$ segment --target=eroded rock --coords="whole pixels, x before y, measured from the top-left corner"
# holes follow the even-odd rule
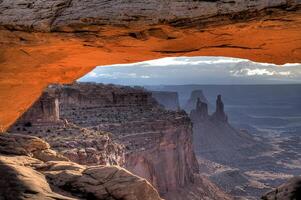
[[[101,158],[100,151],[112,161],[105,164],[114,164],[124,165],[125,168],[135,174],[146,179],[158,190],[161,195],[167,199],[172,199],[177,193],[180,199],[186,197],[190,190],[194,193],[191,197],[200,195],[200,191],[212,190],[205,185],[195,185],[198,179],[198,166],[193,149],[192,142],[192,127],[191,122],[187,115],[184,111],[171,111],[163,109],[151,96],[151,94],[141,88],[134,88],[121,86],[85,83],[76,83],[78,84],[60,85],[53,85],[48,88],[46,92],[55,91],[51,93],[58,95],[60,110],[60,117],[64,122],[64,126],[52,122],[47,124],[36,123],[32,123],[32,127],[26,127],[27,131],[23,131],[23,125],[17,122],[10,131],[16,131],[25,134],[33,134],[43,138],[51,144],[58,151],[73,161],[80,163],[85,160],[84,164],[91,165],[99,164],[96,158],[96,154]],[[120,150],[113,145],[117,141],[124,145],[124,157],[120,157]],[[104,140],[107,136],[104,131],[110,132],[114,142]],[[213,193],[207,193],[212,199],[221,198]],[[100,148],[96,151],[97,143],[105,150],[103,152]],[[221,192],[215,187],[216,192]],[[105,143],[101,145],[101,140]],[[225,194],[223,198],[228,198]],[[70,125],[74,128],[69,129]],[[198,189],[200,186],[202,190]]]
[[[296,200],[301,198],[301,178],[299,177],[294,177],[287,182],[281,185],[272,191],[269,192],[262,196],[261,200],[279,200],[277,199],[286,200],[292,200],[296,199]]]
[[[207,104],[208,104],[208,100],[207,99],[203,93],[203,91],[201,90],[195,90],[191,92],[190,98],[189,98],[184,106],[185,111],[188,113],[190,113],[192,110],[196,108],[198,100]]]
[[[139,199],[154,200],[161,200],[157,192],[146,180],[142,179],[119,167],[115,166],[100,166],[88,167],[76,164],[65,159],[65,161],[59,161],[56,159],[49,159],[45,162],[34,155],[29,155],[28,151],[18,152],[15,154],[15,149],[35,149],[35,151],[48,150],[52,151],[47,143],[40,139],[35,137],[15,134],[2,134],[0,137],[0,145],[7,147],[0,150],[0,166],[1,170],[0,193],[2,198],[7,199],[69,199],[101,199],[99,200],[116,199],[135,200]],[[54,153],[53,158],[57,157],[62,158],[63,156]],[[10,140],[15,140],[14,145],[11,144]],[[37,149],[37,146],[42,147]]]

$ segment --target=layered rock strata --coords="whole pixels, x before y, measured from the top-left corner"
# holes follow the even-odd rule
[[[188,192],[194,192],[190,199],[193,199],[202,193],[202,199],[209,197],[212,199],[228,199],[227,195],[223,194],[219,189],[212,185],[196,185],[197,182],[204,182],[203,178],[197,175],[198,171],[198,165],[192,148],[192,129],[191,122],[185,112],[178,112],[165,110],[151,97],[151,93],[145,91],[141,88],[136,88],[87,83],[82,84],[62,85],[52,85],[47,89],[47,93],[55,94],[59,100],[60,112],[60,118],[88,131],[99,133],[105,131],[112,133],[114,140],[122,143],[125,147],[125,159],[124,163],[125,168],[135,174],[147,179],[159,192],[164,197],[168,199],[174,199],[175,194],[178,194],[178,199],[182,199],[190,193]],[[79,146],[72,146],[68,144],[81,144],[73,137],[81,139],[85,146],[86,152],[95,143],[89,142],[89,138],[83,137],[83,133],[79,134],[75,131],[73,136],[74,129],[66,132],[68,133],[61,135],[62,131],[48,127],[50,130],[51,134],[42,134],[33,130],[41,127],[32,122],[30,133],[44,138],[52,144],[54,148],[72,160],[73,157],[68,154],[70,147],[78,150]],[[11,130],[28,134],[17,123]],[[105,154],[117,160],[115,156],[110,156],[116,149]],[[84,162],[93,166],[93,159],[92,162]],[[95,138],[95,133],[90,139]],[[59,144],[59,140],[64,141]]]
[[[58,98],[54,92],[55,91],[45,91],[43,94],[25,114],[10,128],[10,132],[14,132],[37,136],[45,140],[57,151],[72,161],[80,164],[89,165],[101,164],[102,165],[117,165],[122,166],[124,165],[125,153],[124,146],[113,141],[109,133],[102,131],[96,131],[78,126],[64,119],[59,119],[59,111]],[[48,108],[48,112],[45,112],[45,105],[55,105]],[[47,97],[47,103],[45,103],[45,97]],[[40,120],[42,119],[48,119],[46,120]]]
[[[132,174],[126,170],[116,166],[98,166],[88,167],[74,163],[49,148],[49,144],[36,137],[14,134],[2,134],[0,137],[0,173],[1,177],[0,184],[0,193],[1,199],[12,199],[17,200],[34,199],[38,200],[42,199],[49,200],[66,200],[85,199],[106,200],[110,199],[115,200],[119,199],[132,200],[142,199],[149,200],[161,200],[157,192],[147,181]]]
[[[300,62],[300,32],[301,28],[300,1],[283,0],[231,1],[156,1],[152,0],[144,1],[118,1],[113,3],[109,1],[79,1],[57,0],[49,2],[44,0],[16,1],[5,0],[0,2],[0,63],[1,67],[0,76],[0,131],[4,131],[21,115],[25,112],[40,95],[43,89],[50,83],[70,83],[91,70],[96,66],[123,63],[129,63],[171,56],[227,56],[251,59],[255,61],[275,63],[279,64]]]
[[[138,88],[109,86],[98,84],[77,84],[66,86],[59,86],[61,91],[60,99],[61,111],[61,117],[82,127],[98,130],[111,132],[116,139],[126,146],[126,150],[125,167],[132,172],[149,180],[158,190],[163,195],[170,191],[179,189],[194,181],[194,174],[198,172],[198,167],[192,147],[192,131],[191,123],[187,115],[183,113],[164,110],[155,102],[150,93]],[[82,104],[80,99],[70,102],[70,98],[77,98],[76,92],[79,92],[90,101],[88,104]],[[72,94],[68,91],[72,90]]]

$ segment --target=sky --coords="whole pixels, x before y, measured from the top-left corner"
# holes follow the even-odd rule
[[[220,57],[206,57],[172,57],[129,64],[122,64],[103,66],[98,66],[93,70],[78,80],[80,82],[88,82],[109,83],[125,85],[173,85],[196,84],[288,84],[301,83],[301,63],[294,63],[282,65],[277,65],[266,63],[258,63],[243,59]]]

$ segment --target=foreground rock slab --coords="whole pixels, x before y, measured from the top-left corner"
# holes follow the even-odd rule
[[[301,177],[299,176],[300,177],[295,177],[290,180],[286,183],[283,184],[274,190],[264,195],[261,199],[264,200],[294,200],[301,199]]]
[[[0,183],[0,193],[1,199],[43,199],[96,199],[103,200],[107,199],[114,200],[120,199],[131,200],[137,200],[141,199],[150,200],[161,200],[157,192],[146,180],[132,174],[126,170],[117,166],[98,166],[88,167],[71,162],[67,159],[51,150],[46,142],[36,137],[13,134],[2,134],[0,137],[0,174],[1,178]],[[37,158],[35,155],[42,155],[44,151],[48,152],[45,156]]]

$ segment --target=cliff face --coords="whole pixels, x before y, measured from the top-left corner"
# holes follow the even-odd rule
[[[42,0],[18,1],[2,0],[0,4],[0,63],[1,67],[0,76],[0,128],[2,132],[31,106],[48,84],[53,83],[70,83],[86,73],[98,65],[103,65],[134,62],[159,58],[169,56],[229,56],[250,59],[254,61],[269,62],[278,64],[300,62],[300,38],[301,18],[299,6],[293,6],[301,1],[270,0],[244,1],[157,1],[153,0],[143,1],[82,1],[56,0],[51,2]]]
[[[195,122],[199,121],[203,121],[204,119],[204,121],[209,119],[208,108],[208,107],[207,103],[201,101],[199,97],[198,99],[197,97],[196,108],[192,110],[190,114],[190,118]]]
[[[126,147],[125,167],[133,173],[145,178],[153,184],[163,196],[169,191],[176,190],[194,181],[194,174],[198,172],[198,167],[192,147],[192,129],[190,121],[185,114],[171,111],[166,111],[158,106],[158,104],[152,99],[151,94],[141,89],[135,89],[128,87],[118,87],[114,86],[77,84],[68,86],[61,88],[61,116],[69,121],[84,127],[111,132],[116,140],[119,140]],[[82,95],[91,100],[89,104],[83,104],[66,101],[65,89],[70,90],[80,91]],[[69,93],[69,97],[75,96]],[[98,95],[98,99],[94,98]]]
[[[192,144],[192,127],[188,116],[183,112],[168,111],[161,108],[156,101],[152,98],[150,93],[139,88],[119,87],[111,85],[93,84],[75,84],[71,85],[52,85],[47,89],[46,94],[54,94],[59,102],[60,122],[36,122],[30,118],[30,127],[23,123],[26,119],[26,114],[12,127],[11,131],[27,134],[32,134],[44,138],[58,151],[73,161],[87,165],[104,164],[120,164],[133,173],[148,180],[159,192],[165,199],[173,199],[176,193],[181,200],[191,191],[197,195],[203,192],[202,198],[209,197],[213,199],[225,199],[229,198],[212,185],[196,185],[196,182],[202,182],[203,178],[198,176],[198,164],[195,157]],[[104,131],[110,132],[115,141],[112,141]],[[125,148],[118,146],[116,141],[123,144]],[[215,190],[219,195],[207,191]],[[39,100],[36,104],[40,104]]]
[[[1,2],[1,20],[0,25],[10,29],[17,30],[59,31],[79,31],[83,30],[96,31],[102,28],[96,25],[116,25],[120,26],[139,25],[150,25],[162,23],[162,22],[179,26],[187,26],[210,16],[221,15],[227,15],[252,10],[252,11],[259,10],[270,7],[284,6],[290,8],[292,8],[301,2],[298,0],[261,0],[251,1],[245,0],[241,1],[237,0],[233,1],[192,1],[168,0],[163,2],[159,0],[135,1],[100,1],[94,0],[90,1],[70,0],[57,0],[49,2],[45,0],[33,0],[24,2],[20,0],[11,2],[7,0]],[[235,17],[240,18],[239,14]]]
[[[267,193],[260,198],[263,200],[272,200],[279,199],[283,200],[300,199],[301,197],[301,180],[300,175],[299,177],[295,177],[291,179],[285,183],[281,185],[275,189]]]
[[[228,122],[228,118],[224,110],[224,105],[221,98],[221,95],[219,95],[217,96],[216,105],[216,110],[213,114],[211,118],[215,121],[227,123]]]
[[[188,185],[193,183],[195,178],[194,174],[198,173],[198,165],[194,153],[192,145],[192,130],[190,121],[187,119],[180,119],[182,120],[177,120],[178,124],[176,122],[163,124],[153,123],[153,126],[158,126],[154,129],[161,132],[161,136],[157,140],[149,149],[142,149],[142,151],[134,151],[133,153],[129,153],[126,157],[126,168],[133,172],[133,173],[145,178],[151,182],[158,189],[160,193],[164,195],[169,192],[175,191],[181,188],[185,188]]]
[[[166,109],[170,110],[174,110],[175,111],[179,109],[179,102],[178,93],[176,92],[157,91],[151,91],[152,95],[153,98]]]
[[[197,104],[197,103],[200,99],[200,101],[205,103],[208,104],[208,102],[207,98],[206,98],[201,90],[194,90],[193,92],[192,90],[190,97],[187,102],[184,106],[184,110],[188,113],[189,113],[194,109],[199,106]]]
[[[0,134],[0,173],[1,177],[0,184],[0,192],[1,198],[21,200],[27,199],[64,200],[89,199],[93,199],[97,200],[108,199],[117,200],[115,199],[135,200],[139,199],[152,200],[161,200],[157,192],[147,181],[132,174],[126,170],[116,166],[107,166],[101,165],[90,167],[79,165],[70,161],[65,157],[50,149],[49,144],[39,138],[30,136],[14,134]]]
[[[89,165],[101,164],[102,165],[118,165],[123,166],[125,161],[125,155],[124,146],[113,141],[109,134],[109,133],[87,129],[76,125],[65,120],[60,119],[59,110],[58,98],[54,92],[55,91],[45,91],[42,95],[26,113],[10,128],[9,132],[15,132],[24,134],[37,136],[44,139],[57,151],[72,161],[80,164]]]
[[[263,151],[263,147],[259,141],[255,141],[249,134],[234,128],[228,123],[228,119],[225,113],[221,95],[218,95],[216,102],[216,111],[212,115],[208,115],[208,111],[207,104],[199,100],[197,104],[196,109],[192,110],[190,116],[193,123],[194,147],[197,155],[212,161],[224,164],[235,167],[242,167],[247,164],[248,157],[251,155],[256,155],[259,151]]]

